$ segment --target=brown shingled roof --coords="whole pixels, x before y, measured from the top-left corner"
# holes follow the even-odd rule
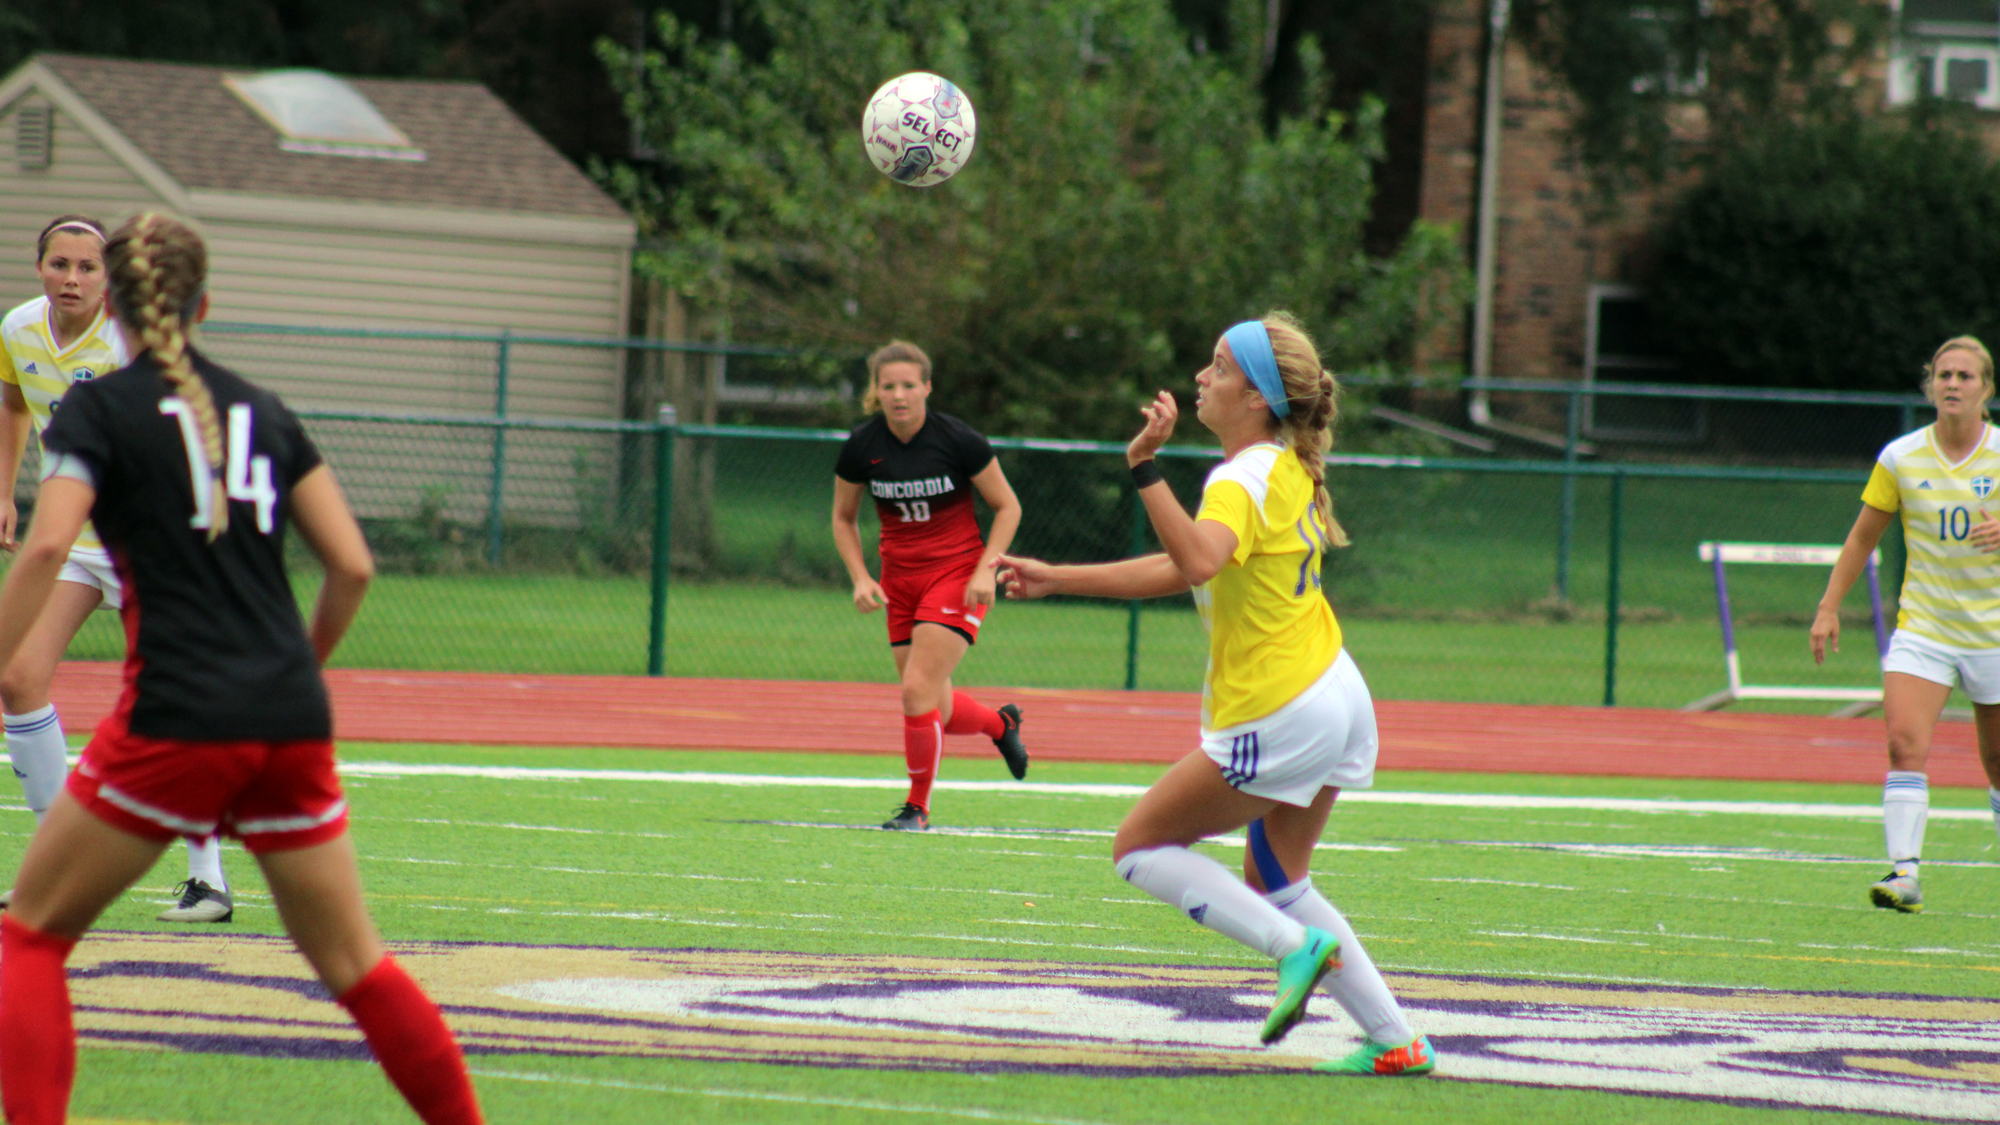
[[[278,132],[223,84],[224,76],[252,73],[237,69],[46,54],[36,56],[136,147],[187,188],[360,202],[399,203],[589,218],[627,219],[623,210],[484,86],[472,82],[384,79],[346,79],[428,157],[418,162],[288,152],[278,148]]]

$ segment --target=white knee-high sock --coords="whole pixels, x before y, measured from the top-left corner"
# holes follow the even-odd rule
[[[1341,967],[1324,978],[1323,986],[1361,1028],[1370,1041],[1399,1046],[1412,1040],[1415,1034],[1382,977],[1345,917],[1306,879],[1266,895],[1267,900],[1297,922],[1334,934],[1340,944]]]
[[[187,841],[189,879],[203,881],[218,891],[227,891],[227,886],[221,863],[219,836],[210,836],[197,841],[192,839]]]
[[[60,790],[68,770],[66,740],[54,704],[49,704],[40,709],[23,714],[8,714],[4,716],[7,749],[15,774],[21,781],[28,805],[40,822]]]
[[[1989,787],[1989,803],[1994,815],[1996,831],[2000,831],[2000,789]]]
[[[1219,863],[1182,847],[1169,845],[1128,853],[1115,866],[1124,879],[1180,910],[1191,919],[1277,960],[1305,946],[1305,927],[1273,906]]]
[[[1921,854],[1928,810],[1927,774],[1921,772],[1891,770],[1886,775],[1883,798],[1885,841],[1889,858],[1896,873],[1915,873]]]

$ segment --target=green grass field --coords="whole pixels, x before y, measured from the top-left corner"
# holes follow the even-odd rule
[[[1700,1021],[1746,1019],[1744,1034],[1776,1036],[1695,1100],[1607,1092],[1623,1080],[1586,1076],[1551,1089],[1497,1080],[1341,1081],[1292,1069],[1352,1041],[1344,1016],[1323,998],[1278,1058],[1255,1049],[1254,999],[1195,979],[1266,971],[1254,956],[1120,882],[1109,868],[1107,835],[1132,802],[1128,793],[1059,787],[1147,785],[1157,768],[1044,763],[1025,786],[937,794],[938,832],[918,837],[866,830],[898,801],[896,761],[880,757],[349,745],[347,762],[711,773],[709,780],[349,775],[356,836],[376,917],[394,942],[512,944],[406,947],[405,960],[454,1014],[493,1122],[628,1122],[1129,1122],[1350,1121],[1768,1123],[1836,1120],[1837,1114],[1718,1103],[1811,1037],[1768,1032],[1774,1020],[1824,1019],[1863,1035],[1842,993],[2000,1001],[2000,857],[1981,793],[1938,789],[1926,850],[1925,915],[1872,910],[1863,891],[1881,869],[1879,820],[1775,810],[1640,811],[1592,804],[1610,798],[1874,805],[1873,787],[1467,775],[1382,775],[1376,792],[1578,798],[1567,808],[1461,807],[1358,800],[1336,810],[1316,880],[1349,914],[1422,1028],[1438,1038],[1444,1073],[1477,1078],[1481,1020],[1513,1019],[1565,988],[1541,1019],[1672,994]],[[180,935],[182,944],[280,931],[246,856],[226,856],[241,902],[235,924],[196,932],[152,921],[180,867],[177,852],[110,912],[77,957],[93,965],[92,943],[153,942],[76,985],[85,1037],[75,1108],[86,1119],[255,1125],[411,1119],[368,1064],[284,1057],[289,1035],[252,973],[217,979],[144,968],[173,952],[144,934]],[[1202,1058],[1258,1068],[1240,1073],[1179,1073],[1158,1063],[1113,1076],[1002,1059],[1079,1038],[1124,1045],[1135,1004],[1045,982],[1090,967],[1194,975],[1147,997],[1210,996],[1241,1020],[1194,1009],[1150,1027],[1201,1038]],[[1878,1047],[1840,1047],[1850,1094],[1858,1076],[1899,1076],[1908,1113],[1955,1119],[1943,1098],[2000,1111],[1990,1051],[1961,1066],[1917,1050],[1946,1032],[1903,1022]],[[782,1025],[807,1038],[752,1061],[695,1056],[687,997],[747,973],[770,978],[704,1018],[738,1038]],[[617,1017],[548,1047],[492,1053],[502,1015],[473,1015],[467,988],[545,1021],[580,1009]],[[891,966],[938,977],[970,972],[986,989],[1035,973],[1027,991],[855,993]],[[1605,1024],[1552,1036],[1540,1050],[1606,1062],[1657,1039]],[[175,1019],[241,1011],[201,1052],[177,1053]],[[0,813],[0,862],[15,863],[31,823],[20,809]],[[929,1019],[990,1024],[1011,1046],[922,1030]],[[952,761],[946,781],[1001,782],[999,763]],[[894,1042],[839,1066],[827,1054],[887,1033]],[[723,783],[742,773],[802,779],[756,786]],[[1501,990],[1506,1003],[1452,999],[1467,989]],[[591,1042],[657,1034],[646,1051]],[[275,952],[258,952],[269,972],[302,972]],[[798,1032],[809,1008],[836,1030]],[[1994,1022],[2000,1006],[1949,1018]],[[1234,866],[1240,846],[1204,846]],[[814,989],[834,989],[831,1007],[812,1008]],[[123,1027],[137,1050],[104,1045]],[[625,979],[667,972],[671,985]]]

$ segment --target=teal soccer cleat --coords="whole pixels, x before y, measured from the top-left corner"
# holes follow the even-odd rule
[[[1330,934],[1307,926],[1305,945],[1279,961],[1277,995],[1260,1039],[1266,1045],[1279,1041],[1305,1016],[1307,1001],[1321,979],[1330,971],[1340,966],[1338,941]]]

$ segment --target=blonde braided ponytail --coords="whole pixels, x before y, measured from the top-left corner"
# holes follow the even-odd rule
[[[142,349],[151,353],[170,386],[192,409],[200,435],[203,455],[211,471],[211,521],[207,536],[211,542],[229,529],[224,430],[210,390],[190,360],[186,329],[206,279],[206,249],[199,236],[183,223],[146,211],[120,227],[106,243],[105,256],[112,302],[121,321],[137,330]]]
[[[1314,506],[1324,522],[1332,547],[1347,547],[1352,542],[1334,516],[1332,502],[1325,483],[1325,455],[1330,443],[1330,429],[1338,415],[1338,386],[1332,375],[1324,370],[1316,345],[1296,318],[1288,312],[1273,311],[1260,318],[1270,338],[1290,409],[1279,429],[1314,485]]]

